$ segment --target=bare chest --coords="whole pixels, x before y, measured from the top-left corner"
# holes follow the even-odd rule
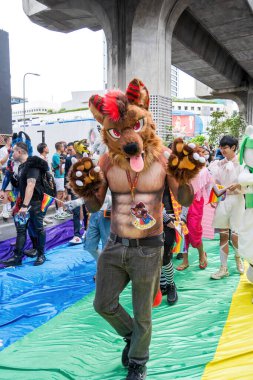
[[[158,162],[154,162],[150,168],[143,172],[139,173],[138,179],[136,179],[136,173],[130,172],[131,181],[129,181],[127,175],[126,171],[116,166],[115,167],[111,167],[107,174],[107,179],[109,187],[112,192],[116,193],[125,194],[130,192],[131,182],[136,185],[136,193],[155,193],[159,192],[163,189],[166,175],[164,167]]]

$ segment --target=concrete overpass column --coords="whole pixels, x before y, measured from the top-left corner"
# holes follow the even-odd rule
[[[248,124],[253,125],[253,88],[251,88],[248,90],[247,99],[246,116],[247,125]]]
[[[167,133],[166,126],[171,125],[171,109],[170,84],[171,62],[171,47],[172,33],[166,33],[166,18],[163,9],[164,2],[159,0],[146,2],[145,0],[140,2],[135,14],[132,31],[131,58],[127,67],[126,75],[128,81],[133,77],[137,77],[143,80],[149,91],[150,95],[150,109],[153,114],[154,120],[158,128],[158,132],[161,137],[165,138]]]
[[[171,53],[171,38],[165,37],[165,30],[159,32],[145,27],[138,35],[133,35],[133,41],[131,58],[131,62],[127,71],[127,78],[137,77],[143,80],[149,91],[150,95],[150,109],[153,114],[154,120],[158,128],[158,132],[161,137],[165,139],[167,132],[166,127],[171,124],[171,114],[172,104],[170,94]]]
[[[133,20],[132,35],[131,54],[130,59],[127,65],[126,75],[128,80],[135,76],[141,78],[145,83],[150,93],[151,100],[150,107],[160,135],[164,139],[167,134],[166,127],[172,124],[171,78],[171,59],[172,37],[174,28],[182,12],[188,5],[189,0],[140,0]]]
[[[130,47],[131,37],[129,42],[129,35],[131,35],[131,24],[132,14],[127,12],[126,11],[126,0],[122,0],[117,2],[117,7],[113,8],[107,10],[108,14],[108,27],[103,29],[105,33],[107,44],[107,55],[108,59],[107,66],[107,72],[108,88],[117,88],[124,89],[126,86],[126,66],[127,58],[129,54],[128,51]]]
[[[253,125],[253,87],[249,84],[247,89],[246,86],[242,91],[233,93],[232,101],[233,99],[237,104],[238,105],[240,114],[242,115],[245,120],[247,125]]]
[[[171,47],[172,33],[166,33],[166,18],[162,8],[165,0],[131,0],[131,6],[129,6],[129,0],[118,0],[116,8],[111,9],[107,9],[108,19],[109,23],[103,26],[107,42],[108,56],[108,69],[107,73],[108,83],[108,88],[119,88],[124,90],[132,78],[136,77],[142,80],[148,88],[150,95],[150,108],[157,126],[159,135],[164,138],[166,137],[166,126],[171,125],[170,73],[171,69]]]

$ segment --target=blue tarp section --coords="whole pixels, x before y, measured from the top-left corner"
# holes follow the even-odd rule
[[[70,246],[66,244],[55,248],[47,252],[47,261],[41,266],[33,267],[33,259],[27,259],[22,267],[3,269],[0,273],[0,292],[1,296],[0,315],[0,340],[3,339],[3,349],[14,342],[41,325],[94,290],[95,286],[93,279],[96,269],[96,264],[92,257],[88,252],[84,250],[83,245]]]
[[[69,220],[54,226],[46,228],[46,250],[48,250],[68,242],[72,238],[74,233],[73,226],[73,220]],[[0,242],[0,260],[6,260],[13,256],[13,245],[16,241],[16,236],[11,238]],[[28,249],[32,248],[32,244],[29,237],[27,236],[26,244],[24,249]],[[0,268],[3,268],[5,266],[0,263]]]

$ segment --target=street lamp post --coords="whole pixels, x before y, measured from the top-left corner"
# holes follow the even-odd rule
[[[23,79],[23,127],[25,132],[25,115],[26,111],[25,104],[25,79],[27,75],[41,76],[39,75],[41,74],[28,72],[24,74]]]

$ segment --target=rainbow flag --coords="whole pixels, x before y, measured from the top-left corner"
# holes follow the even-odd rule
[[[224,201],[224,200],[226,197],[226,190],[224,186],[220,185],[214,185],[210,193],[209,198],[208,204],[211,203],[219,203],[220,201]]]
[[[49,195],[45,193],[44,194],[41,206],[41,210],[42,212],[46,212],[49,206],[54,203],[55,199]]]
[[[8,198],[9,201],[14,203],[16,201],[16,197],[13,191],[9,191]]]
[[[174,247],[173,248],[172,253],[185,253],[187,252],[185,240],[185,236],[182,232],[181,235],[178,230],[179,229],[174,229],[176,230],[175,243]]]

